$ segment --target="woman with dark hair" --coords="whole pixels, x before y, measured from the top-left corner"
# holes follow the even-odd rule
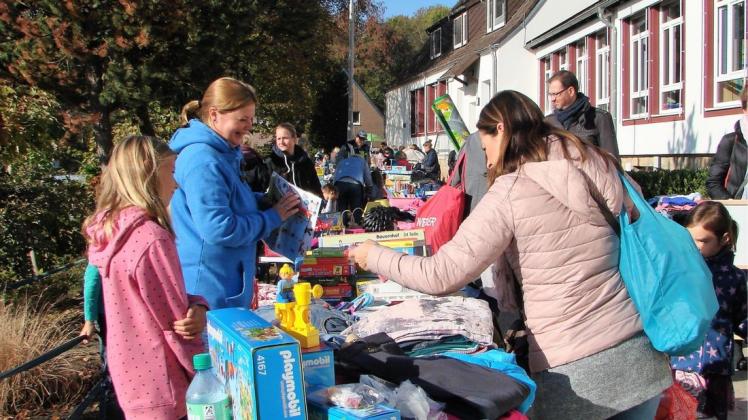
[[[368,241],[351,251],[358,265],[414,290],[437,295],[455,292],[477,278],[490,264],[495,263],[493,282],[483,283],[486,293],[497,299],[501,310],[521,310],[527,327],[530,369],[538,385],[538,394],[531,415],[532,419],[653,419],[662,391],[671,385],[672,379],[666,356],[656,351],[643,333],[639,314],[627,292],[618,269],[619,239],[600,209],[604,204],[616,217],[622,210],[638,216],[619,179],[617,162],[611,156],[562,129],[547,124],[539,107],[522,93],[504,90],[496,95],[481,111],[477,127],[487,159],[489,190],[461,226],[455,236],[431,257],[407,256]]]

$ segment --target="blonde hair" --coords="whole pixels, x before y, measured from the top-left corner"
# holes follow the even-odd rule
[[[254,87],[246,83],[230,77],[222,77],[212,82],[205,91],[201,100],[193,100],[184,105],[181,112],[180,119],[183,125],[187,124],[190,119],[197,118],[212,128],[211,122],[208,114],[211,107],[216,107],[219,112],[229,112],[243,107],[249,104],[257,104],[257,97]]]
[[[288,264],[284,264],[279,271],[279,275],[282,276],[287,275],[292,277],[295,273],[294,269]]]
[[[282,122],[284,123],[281,123],[276,126],[276,131],[278,128],[282,128],[286,130],[296,139],[298,139],[298,135],[296,130],[294,126],[290,123],[286,122]]]
[[[160,225],[172,233],[167,210],[159,195],[159,182],[158,175],[159,167],[166,158],[175,155],[164,142],[149,136],[130,136],[115,146],[108,164],[102,174],[97,196],[95,212],[84,221],[83,228],[84,237],[91,243],[98,243],[112,237],[114,221],[121,210],[133,206],[141,208]],[[87,227],[100,223],[104,233],[104,237],[90,237],[87,232]]]

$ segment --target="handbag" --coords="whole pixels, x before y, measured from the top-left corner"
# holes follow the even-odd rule
[[[439,189],[436,194],[416,211],[416,228],[424,228],[426,244],[431,248],[432,255],[436,253],[440,247],[450,240],[456,233],[462,221],[465,206],[464,175],[465,154],[461,154],[456,165],[462,172],[461,182],[453,187],[451,182],[456,170],[451,174],[446,184]]]
[[[600,202],[601,196],[593,197],[613,228],[620,234],[619,270],[628,293],[639,312],[644,331],[656,349],[672,356],[689,354],[703,344],[705,336],[718,309],[718,304],[712,282],[712,275],[689,233],[684,227],[658,213],[643,199],[625,176],[619,172],[619,178],[639,213],[639,218],[632,222],[625,208],[616,220],[608,208]]]

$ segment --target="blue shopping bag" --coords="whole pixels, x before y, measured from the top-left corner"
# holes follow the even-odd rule
[[[627,212],[623,210],[618,219],[620,226],[620,252],[619,269],[628,292],[639,312],[645,332],[655,348],[670,355],[683,355],[694,351],[703,344],[706,333],[718,309],[718,304],[712,282],[712,275],[689,233],[684,227],[656,212],[639,194],[623,174],[619,174],[624,186],[639,212],[639,219],[632,223]]]

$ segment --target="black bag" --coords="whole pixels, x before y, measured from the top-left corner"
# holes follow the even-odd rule
[[[351,375],[347,378],[356,381],[358,374],[372,374],[386,380],[399,384],[407,379],[421,387],[432,399],[445,403],[447,412],[466,419],[495,419],[520,405],[530,393],[527,386],[496,370],[443,356],[436,356],[415,358],[407,356],[387,334],[380,333],[359,340],[338,351],[335,356],[336,366],[336,373]]]

